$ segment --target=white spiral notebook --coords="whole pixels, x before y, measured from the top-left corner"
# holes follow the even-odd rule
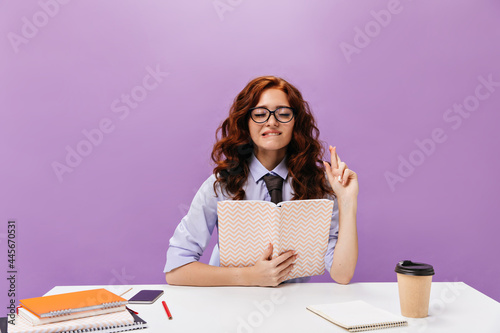
[[[15,325],[8,324],[8,333],[49,333],[72,332],[72,333],[85,332],[113,333],[146,328],[147,324],[146,322],[136,315],[126,310],[123,311],[83,318],[75,319],[66,321],[35,326],[32,325],[22,317],[16,315]]]
[[[353,301],[349,302],[306,306],[306,309],[337,325],[346,329],[350,332],[359,332],[387,328],[394,327],[407,326],[408,322],[403,317],[398,316],[369,304],[363,301]]]

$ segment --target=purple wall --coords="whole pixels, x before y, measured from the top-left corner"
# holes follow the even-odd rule
[[[0,260],[3,273],[7,271],[7,220],[17,219],[17,299],[40,295],[56,285],[164,283],[163,268],[168,241],[196,191],[212,170],[209,158],[216,128],[226,115],[232,100],[250,79],[267,73],[282,76],[297,86],[310,103],[320,126],[322,140],[338,147],[339,154],[360,177],[359,218],[360,255],[354,281],[395,281],[394,267],[398,260],[409,258],[434,264],[437,281],[462,281],[500,301],[498,254],[500,250],[497,197],[500,184],[499,134],[500,78],[500,3],[496,1],[282,1],[207,0],[189,1],[101,1],[11,0],[0,3],[0,157]],[[6,278],[0,283],[1,304],[8,305]],[[328,281],[327,275],[314,281]]]

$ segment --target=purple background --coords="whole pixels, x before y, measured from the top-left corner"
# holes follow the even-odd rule
[[[498,156],[500,87],[480,88],[480,93],[489,95],[474,106],[478,76],[500,83],[500,3],[496,1],[402,1],[396,6],[393,1],[211,1],[73,1],[46,9],[52,16],[43,13],[39,1],[8,1],[0,3],[0,185],[0,260],[3,273],[7,271],[6,226],[8,219],[17,219],[17,299],[38,296],[57,285],[164,283],[163,269],[168,241],[200,185],[211,173],[210,155],[217,126],[226,116],[232,100],[251,78],[268,74],[282,76],[298,87],[311,105],[325,143],[336,145],[341,158],[360,176],[358,221],[360,253],[354,281],[395,281],[394,265],[407,258],[435,265],[435,281],[462,281],[500,301],[498,198],[500,160]],[[70,173],[64,173],[59,181],[52,167],[53,162],[65,163],[66,147],[86,149],[83,131],[95,129],[106,118],[112,127]],[[149,92],[141,87],[148,68],[170,73]],[[445,120],[454,104],[469,103],[474,110],[460,121]],[[134,93],[139,101],[133,109],[120,101],[122,95]],[[404,177],[391,188],[385,174],[398,175],[398,166]],[[402,169],[400,157],[418,164],[412,172]],[[428,145],[434,129],[441,128],[441,142]],[[2,304],[8,304],[6,278],[1,279]],[[348,44],[358,49],[347,57],[341,49]],[[420,151],[415,141],[427,142],[427,155]],[[34,20],[40,27],[36,33],[28,27]],[[215,5],[226,4],[225,11],[217,13]],[[313,281],[330,281],[326,275]]]

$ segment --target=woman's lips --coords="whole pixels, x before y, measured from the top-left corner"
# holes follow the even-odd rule
[[[281,132],[266,132],[262,134],[263,137],[276,136],[282,135],[281,134]]]

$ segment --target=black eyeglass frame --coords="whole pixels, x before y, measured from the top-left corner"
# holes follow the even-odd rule
[[[284,107],[279,107],[273,111],[270,110],[265,107],[254,107],[249,109],[248,112],[250,114],[250,118],[256,123],[261,124],[266,123],[270,118],[273,114],[275,118],[278,122],[283,123],[287,123],[291,122],[294,118],[297,112],[293,109],[294,108],[282,106]],[[268,111],[268,116],[265,121],[259,122],[255,120],[252,116],[252,111],[256,109],[264,109]],[[292,116],[290,120],[285,122],[279,120],[277,116],[276,117],[276,112],[280,109],[288,109],[292,111]]]

